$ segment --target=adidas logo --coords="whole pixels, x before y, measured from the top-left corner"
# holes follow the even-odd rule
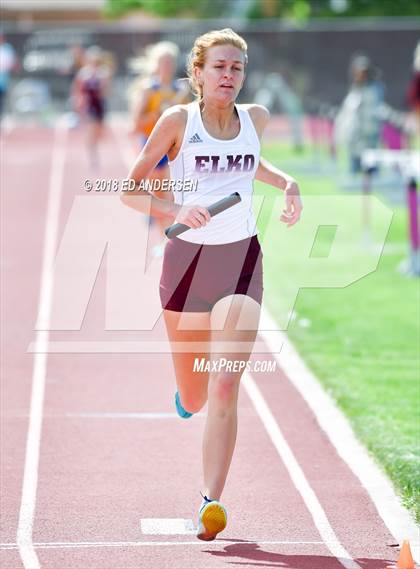
[[[189,140],[188,142],[190,143],[194,143],[203,142],[202,140],[196,132]]]

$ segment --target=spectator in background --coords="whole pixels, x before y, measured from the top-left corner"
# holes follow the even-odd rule
[[[73,91],[77,110],[87,121],[88,135],[87,139],[90,162],[93,169],[99,167],[98,150],[99,142],[103,135],[104,131],[104,122],[106,111],[106,97],[109,91],[111,74],[108,68],[104,63],[102,50],[96,46],[92,46],[86,50],[86,62],[75,77]]]
[[[5,107],[7,94],[10,82],[11,73],[17,69],[18,61],[15,51],[11,44],[7,43],[4,35],[0,33],[0,119],[3,114]]]
[[[339,142],[345,143],[349,155],[350,169],[352,173],[362,172],[361,158],[364,150],[370,148],[377,148],[380,142],[382,122],[384,91],[383,86],[379,79],[379,72],[366,55],[357,55],[352,61],[350,66],[351,80],[351,87],[342,104],[336,118],[335,133]]]

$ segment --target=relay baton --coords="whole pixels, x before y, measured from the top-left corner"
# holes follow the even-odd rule
[[[239,193],[235,192],[227,197],[220,200],[208,207],[207,209],[211,217],[218,214],[240,202],[241,198]],[[165,232],[166,236],[170,239],[177,236],[192,228],[187,225],[180,223],[175,223],[166,229]]]

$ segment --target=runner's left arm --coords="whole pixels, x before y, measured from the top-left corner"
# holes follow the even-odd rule
[[[303,207],[300,195],[299,187],[295,179],[277,168],[261,156],[259,164],[256,174],[256,179],[277,188],[284,190],[286,206],[281,215],[280,220],[285,223],[290,227],[299,221]]]
[[[260,159],[255,178],[274,187],[284,190],[286,201],[286,206],[282,213],[280,219],[290,227],[298,221],[303,208],[300,196],[299,186],[294,178],[276,167],[263,157],[260,157]],[[248,110],[259,138],[261,138],[270,117],[269,112],[266,108],[260,105],[249,105]]]

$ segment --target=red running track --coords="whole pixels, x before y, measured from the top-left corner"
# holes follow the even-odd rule
[[[176,417],[173,406],[174,380],[170,354],[138,353],[54,353],[47,356],[36,498],[32,532],[27,518],[21,526],[31,539],[17,541],[34,366],[37,355],[27,352],[29,344],[35,340],[52,156],[56,142],[54,131],[37,127],[17,127],[3,139],[1,180],[3,285],[2,290],[2,321],[1,494],[1,568],[8,569],[32,566],[22,558],[33,545],[39,567],[53,569],[206,569],[276,567],[284,569],[339,569],[343,566],[368,569],[383,569],[395,558],[394,541],[369,497],[319,427],[307,405],[281,370],[252,375],[323,509],[341,547],[349,554],[347,561],[339,561],[323,541],[311,515],[244,388],[239,401],[239,431],[236,449],[223,500],[229,512],[229,525],[217,541],[203,544],[192,535],[148,535],[141,533],[142,518],[179,518],[196,520],[201,482],[201,442],[204,413],[186,422]],[[64,169],[60,180],[61,200],[58,219],[59,242],[75,196],[83,193],[83,179],[93,178],[86,161],[83,133],[77,129],[63,135]],[[135,333],[112,333],[104,330],[105,272],[101,266],[81,331],[52,332],[49,340],[122,340],[139,338]],[[117,128],[104,142],[102,177],[121,178],[126,175],[126,161],[119,150],[125,133]],[[166,338],[161,320],[149,337],[155,339]]]

